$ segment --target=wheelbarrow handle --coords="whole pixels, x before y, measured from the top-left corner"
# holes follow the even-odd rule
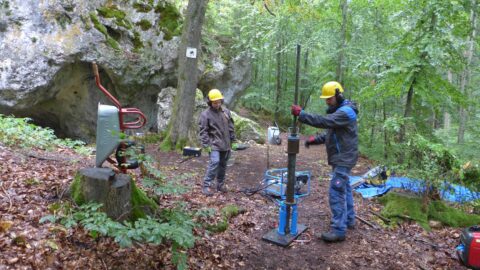
[[[98,67],[96,63],[97,62],[92,62],[92,66],[93,72],[95,76],[95,77],[99,78],[100,77],[99,74]]]
[[[97,86],[110,100],[118,109],[121,109],[121,105],[119,101],[106,89],[105,89],[101,83],[97,64],[95,63],[97,62],[92,62],[92,67],[95,78],[95,81]]]
[[[143,127],[146,123],[146,118],[145,116],[139,109],[135,108],[123,108],[120,110],[121,116],[122,114],[121,121],[121,129],[138,129]],[[123,119],[128,115],[136,115],[136,119],[132,121],[128,122],[123,122]]]

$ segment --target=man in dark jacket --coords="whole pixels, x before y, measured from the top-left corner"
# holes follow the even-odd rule
[[[202,193],[208,196],[212,196],[211,186],[212,180],[217,179],[217,183],[216,190],[222,192],[226,192],[225,181],[227,162],[230,156],[231,146],[235,139],[234,126],[230,111],[227,109],[222,107],[223,99],[222,93],[217,89],[211,89],[208,94],[208,102],[209,108],[205,110],[200,114],[199,121],[199,133],[201,145],[210,155],[210,159],[204,179],[202,190]]]
[[[324,116],[307,113],[298,105],[292,105],[291,111],[293,115],[299,116],[299,121],[314,127],[327,129],[326,133],[314,136],[310,136],[305,143],[306,148],[314,144],[321,144],[325,143],[328,159],[328,163],[332,168],[332,177],[330,182],[329,195],[329,202],[332,214],[331,225],[331,230],[321,235],[322,239],[328,242],[336,242],[345,240],[347,228],[353,229],[355,225],[355,215],[352,191],[349,181],[349,174],[351,170],[356,164],[358,158],[357,109],[354,104],[343,97],[343,89],[339,82],[328,82],[322,88],[322,94],[320,98],[325,99],[328,106],[327,114]]]

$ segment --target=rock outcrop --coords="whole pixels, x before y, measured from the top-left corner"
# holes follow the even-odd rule
[[[156,103],[159,92],[163,89],[177,84],[176,72],[182,17],[175,7],[167,1],[157,0],[153,1],[59,0],[42,1],[0,0],[0,113],[31,117],[39,125],[52,127],[58,135],[92,141],[95,135],[97,107],[98,102],[112,104],[96,87],[90,63],[94,61],[99,65],[102,83],[121,103],[125,107],[137,107],[143,111],[148,118],[147,129],[157,130],[157,108]],[[230,85],[229,89],[239,92],[248,84],[250,79],[246,75],[239,78],[241,70],[232,66],[208,80],[211,85],[216,85],[216,78],[222,78],[221,86]],[[204,67],[211,65],[202,62],[199,68],[202,74],[208,74]],[[239,60],[232,65],[247,65]],[[228,70],[235,73],[227,76]]]

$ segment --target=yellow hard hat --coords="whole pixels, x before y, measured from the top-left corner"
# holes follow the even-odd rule
[[[224,98],[221,92],[217,89],[213,89],[209,91],[208,96],[209,101],[214,101],[224,99]]]
[[[341,93],[344,91],[340,83],[339,83],[335,81],[331,81],[329,82],[328,82],[323,85],[321,94],[320,98],[325,99],[335,96],[337,90]]]

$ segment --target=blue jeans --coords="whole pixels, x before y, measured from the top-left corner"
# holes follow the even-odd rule
[[[217,179],[217,187],[221,187],[224,183],[226,171],[227,163],[230,156],[230,151],[220,151],[212,150],[210,154],[210,159],[204,179],[203,187],[207,187],[211,186],[213,180]]]
[[[335,234],[344,236],[346,234],[347,226],[351,226],[355,225],[355,216],[352,189],[349,183],[349,175],[351,168],[338,166],[333,168],[333,175],[330,182],[329,195],[329,202],[332,214],[331,225],[331,229]]]

